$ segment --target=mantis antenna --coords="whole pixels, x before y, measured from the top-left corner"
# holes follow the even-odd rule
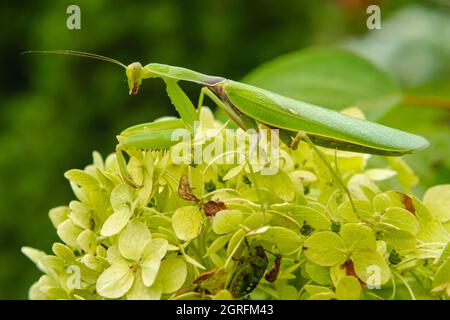
[[[31,51],[26,51],[21,53],[21,55],[28,54],[32,54],[36,53],[41,54],[51,54],[64,55],[77,56],[99,60],[110,62],[114,64],[118,65],[126,69],[128,67],[116,59],[96,54],[86,52],[70,50],[29,50]]]

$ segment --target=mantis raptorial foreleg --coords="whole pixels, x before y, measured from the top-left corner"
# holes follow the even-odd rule
[[[174,130],[181,129],[186,129],[190,134],[192,138],[195,135],[196,127],[199,117],[200,110],[203,104],[204,97],[207,96],[220,108],[225,112],[243,129],[253,128],[257,128],[256,122],[249,118],[245,120],[244,115],[240,115],[229,105],[225,102],[221,100],[207,87],[203,87],[200,93],[197,109],[197,111],[191,101],[174,79],[164,79],[166,84],[166,90],[171,101],[182,118],[154,122],[138,125],[127,129],[118,136],[119,143],[116,149],[120,172],[124,180],[135,187],[139,187],[132,179],[126,169],[126,162],[123,153],[138,149],[166,149],[178,142],[173,139]]]

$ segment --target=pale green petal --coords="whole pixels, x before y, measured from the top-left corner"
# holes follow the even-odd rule
[[[390,167],[398,173],[397,177],[404,190],[405,190],[409,191],[411,187],[417,184],[418,182],[418,178],[413,171],[405,161],[399,157],[387,157]]]
[[[71,262],[75,260],[75,255],[71,249],[67,246],[63,244],[59,243],[54,243],[52,246],[52,250],[54,254],[62,259],[66,264],[70,264]]]
[[[175,233],[178,238],[184,241],[188,241],[193,239],[197,237],[200,232],[203,222],[202,215],[199,207],[195,206],[187,206],[176,209],[173,215],[172,219],[173,229]]]
[[[167,294],[174,292],[180,289],[183,285],[186,280],[187,274],[187,267],[185,262],[180,258],[175,257],[171,257],[164,260],[161,264],[160,271],[158,275],[158,281],[160,281],[162,286],[162,292]]]
[[[152,286],[155,281],[159,271],[161,264],[161,259],[157,257],[154,257],[147,259],[142,263],[141,262],[142,276],[142,281],[145,286],[148,287]]]
[[[59,224],[60,224],[66,220],[67,220],[70,213],[70,211],[69,207],[65,206],[60,206],[54,208],[49,211],[49,217],[54,227],[57,228]]]
[[[215,300],[233,300],[233,298],[231,294],[228,290],[224,289],[222,289],[215,295],[214,295],[212,299]]]
[[[399,229],[400,230],[411,233],[412,235],[416,235],[419,231],[420,227],[419,223],[415,217],[412,213],[402,208],[392,207],[393,208],[388,208],[381,218],[381,222],[389,225]]]
[[[132,214],[131,210],[128,208],[124,208],[120,210],[115,212],[107,218],[102,227],[101,232],[100,232],[102,236],[107,236],[107,237],[115,235],[121,231],[127,224]]]
[[[72,182],[87,190],[92,191],[98,191],[102,190],[97,179],[83,170],[75,169],[73,169],[68,171],[63,175]]]
[[[353,223],[349,223],[344,225],[341,229],[340,234],[346,245],[348,250],[351,252],[358,250],[376,250],[376,240],[375,235],[371,228],[362,224]]]
[[[118,245],[114,245],[110,247],[109,247],[107,251],[107,260],[111,265],[116,263],[125,261],[125,260],[122,256],[119,250]]]
[[[336,289],[336,295],[339,300],[357,300],[360,298],[361,290],[361,286],[359,281],[356,277],[350,276],[346,276],[342,278],[341,278],[338,283]]]
[[[368,178],[373,181],[380,181],[388,179],[396,175],[397,173],[396,171],[388,169],[383,169],[375,168],[373,169],[369,169],[364,172],[364,175]]]
[[[281,199],[285,201],[292,201],[295,196],[295,187],[290,177],[283,171],[279,170],[277,174],[273,175],[259,175],[257,179],[260,188],[264,188],[268,190],[268,191]]]
[[[394,249],[397,250],[411,249],[415,248],[417,243],[417,239],[411,233],[392,227],[388,225],[382,225],[383,233],[382,231],[383,240],[390,246]]]
[[[369,201],[361,199],[354,199],[354,204],[357,212],[354,211],[351,205],[350,201],[347,200],[340,204],[338,208],[338,216],[346,222],[359,222],[361,218],[361,220],[366,221],[370,221],[374,219],[374,210],[371,203]]]
[[[130,208],[135,196],[134,191],[132,187],[125,183],[123,183],[118,185],[112,190],[110,199],[112,208],[115,210],[113,211],[118,211],[126,208]]]
[[[423,201],[430,211],[432,215],[438,219],[439,221],[444,222],[450,221],[450,183],[445,185],[438,185],[431,188],[427,190],[424,196]]]
[[[304,287],[306,292],[310,295],[309,296],[306,300],[327,300],[336,299],[336,297],[335,293],[328,288],[320,286],[310,285],[305,285]]]
[[[222,236],[221,236],[214,240],[214,242],[209,246],[205,255],[205,257],[206,257],[216,252],[224,247],[226,247],[225,246],[231,238],[232,235],[231,234],[227,234]]]
[[[380,213],[384,212],[388,208],[393,206],[391,198],[388,194],[384,193],[379,193],[373,198],[372,202],[375,210]]]
[[[63,242],[69,246],[74,248],[78,247],[77,239],[79,235],[82,231],[82,229],[74,225],[74,224],[71,220],[67,220],[62,223],[58,225],[57,232],[58,235]]]
[[[320,285],[327,285],[331,284],[330,272],[330,268],[321,266],[313,262],[308,260],[305,265],[305,270],[309,277],[316,283]]]
[[[305,223],[309,225],[313,228],[319,230],[329,230],[331,226],[331,222],[329,218],[325,216],[322,212],[311,207],[305,206],[303,205],[299,205],[289,212],[289,215],[295,219],[302,227]]]
[[[142,255],[144,260],[150,258],[157,257],[155,258],[163,259],[167,252],[169,248],[169,244],[167,240],[162,238],[155,238],[150,241],[145,248]]]
[[[304,253],[307,258],[313,262],[321,266],[331,266],[344,263],[347,259],[348,255],[344,241],[336,233],[329,231],[323,231],[314,234],[304,241]]]
[[[214,218],[212,226],[213,230],[216,234],[227,234],[236,231],[241,223],[243,219],[243,215],[241,211],[237,210],[222,210],[217,213]]]
[[[448,260],[440,266],[435,275],[433,282],[433,287],[436,292],[440,289],[442,290],[449,287],[450,285],[450,260]]]
[[[85,254],[81,259],[80,261],[88,268],[97,272],[102,272],[104,268],[104,263],[98,258],[92,254]]]
[[[87,252],[91,253],[95,253],[97,247],[97,243],[96,234],[90,230],[83,230],[85,231],[81,232],[77,238],[77,242],[81,249]]]
[[[35,263],[38,268],[43,272],[45,272],[45,271],[39,261],[40,261],[41,258],[47,255],[46,253],[40,250],[35,249],[30,247],[22,247],[21,249],[22,253],[28,257],[31,261]]]
[[[145,248],[143,254],[143,259],[145,260],[141,263],[142,273],[142,281],[146,287],[152,286],[157,276],[160,266],[161,261],[167,253],[168,247],[168,241],[164,239],[160,238],[152,239],[149,244]]]
[[[70,214],[70,218],[75,225],[84,229],[89,229],[90,227],[90,216],[88,212],[88,210],[81,202],[77,201],[71,201],[69,205],[69,206],[71,210]]]
[[[366,188],[374,193],[379,193],[380,191],[377,185],[374,183],[368,178],[363,174],[356,174],[352,176],[352,177],[348,182],[348,188],[352,195],[357,199],[361,199],[366,200],[367,196],[365,192],[364,193],[364,188]]]
[[[133,285],[131,289],[127,294],[126,298],[129,300],[160,300],[162,293],[162,285],[158,282],[155,283],[150,287],[145,286],[141,280],[141,276],[138,271],[136,275],[136,280]]]
[[[243,169],[245,164],[241,164],[231,169],[227,172],[223,178],[224,182],[225,181],[229,180],[237,176]]]
[[[142,256],[144,249],[151,240],[151,234],[148,228],[144,223],[136,221],[130,221],[125,228],[120,234],[118,242],[119,250],[121,252],[122,256],[128,259],[136,261]]]
[[[130,289],[133,284],[134,280],[134,274],[127,263],[123,262],[119,262],[114,264],[103,272],[100,276],[97,281],[96,286],[97,293],[106,298],[114,299],[119,298],[126,294]]]
[[[358,276],[361,280],[365,282],[369,285],[376,287],[380,286],[388,282],[391,276],[391,271],[385,259],[382,258],[377,252],[360,250],[352,254],[352,260],[354,264],[355,271]]]
[[[289,254],[301,248],[302,240],[298,233],[286,228],[282,227],[276,227],[268,226],[260,229],[260,232],[253,233],[249,233],[249,236],[255,234],[255,238],[268,243],[276,247],[280,254]]]

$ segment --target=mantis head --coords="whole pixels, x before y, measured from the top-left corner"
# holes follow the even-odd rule
[[[134,95],[138,93],[139,88],[142,82],[144,70],[143,66],[139,62],[135,62],[130,64],[126,67],[126,74],[128,82],[129,89],[129,93],[130,95]]]

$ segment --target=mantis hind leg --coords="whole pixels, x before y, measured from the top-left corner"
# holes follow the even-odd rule
[[[325,154],[315,145],[307,134],[303,132],[299,132],[295,138],[296,139],[300,139],[305,141],[316,153],[327,168],[331,174],[333,178],[344,192],[346,193],[348,197],[353,210],[356,214],[357,211],[351,194],[349,190],[342,180],[340,176],[336,170],[332,168],[330,164],[327,160]]]
[[[209,97],[221,110],[243,130],[253,129],[258,130],[258,126],[255,120],[249,117],[244,114],[240,113],[228,103],[224,101],[220,98],[213,92],[207,87],[203,87],[201,90],[198,103],[198,111],[201,107],[205,96]]]

